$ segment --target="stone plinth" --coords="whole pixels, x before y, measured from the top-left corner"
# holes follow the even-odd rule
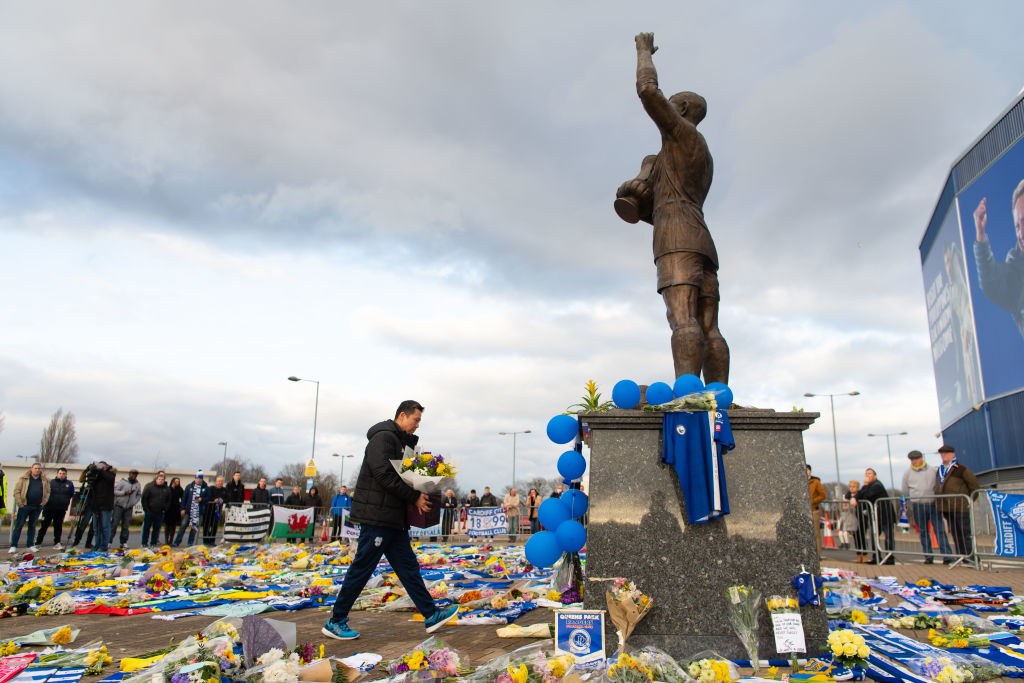
[[[683,493],[673,467],[662,464],[662,413],[622,410],[581,415],[591,428],[590,503],[586,568],[587,577],[624,577],[634,580],[657,604],[630,637],[629,647],[657,646],[677,657],[688,657],[708,648],[734,660],[748,657],[729,623],[725,592],[728,586],[745,583],[759,589],[765,599],[773,594],[796,597],[790,583],[803,567],[816,575],[819,571],[801,433],[817,419],[819,413],[779,413],[770,410],[740,409],[728,411],[737,448],[723,456],[731,514],[704,524],[688,524]],[[828,636],[824,608],[803,607],[802,611],[809,653],[818,653]],[[762,605],[758,622],[761,658],[776,657],[769,616]],[[589,609],[606,609],[603,584],[588,582],[584,605]],[[616,639],[609,629],[610,653]]]

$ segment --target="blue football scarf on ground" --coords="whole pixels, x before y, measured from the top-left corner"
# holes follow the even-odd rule
[[[729,511],[720,454],[712,437],[714,422],[714,414],[709,412],[672,412],[664,414],[663,425],[663,462],[673,466],[682,489],[688,519],[691,524],[705,523]]]

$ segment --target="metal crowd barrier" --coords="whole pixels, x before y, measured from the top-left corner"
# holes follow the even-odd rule
[[[855,507],[849,500],[826,500],[820,504],[822,528],[817,530],[824,537],[830,534],[836,541],[834,549],[823,544],[823,551],[853,550],[860,556],[867,556],[869,563],[895,563],[899,556],[909,555],[955,566],[964,562],[974,562],[977,554],[975,515],[977,494],[984,490],[979,489],[972,498],[963,494],[944,494],[911,499],[906,497],[884,497],[872,502],[858,501]],[[910,530],[899,529],[900,510],[906,501]],[[925,538],[931,547],[931,553],[924,551]],[[849,528],[855,520],[856,528]],[[927,524],[922,531],[921,523]]]

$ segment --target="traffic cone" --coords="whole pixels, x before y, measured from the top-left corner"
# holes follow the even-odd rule
[[[835,549],[836,547],[828,514],[826,511],[825,516],[824,533],[822,546],[825,547]]]
[[[320,537],[321,542],[325,542],[325,543],[330,541],[330,534],[328,530],[326,517],[323,521],[322,526]]]

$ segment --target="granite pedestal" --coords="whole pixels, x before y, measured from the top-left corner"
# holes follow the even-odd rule
[[[796,597],[790,582],[803,568],[816,574],[820,571],[805,465],[802,435],[819,413],[778,413],[772,410],[736,409],[728,412],[737,448],[723,456],[731,514],[704,524],[688,524],[682,489],[674,469],[662,463],[662,413],[622,410],[580,415],[592,430],[586,577],[626,577],[654,599],[656,605],[630,636],[628,647],[656,646],[683,659],[708,649],[732,659],[748,658],[729,622],[725,590],[736,583],[754,586],[765,599],[774,594]],[[803,607],[802,612],[809,654],[823,651],[828,632],[824,607]],[[760,658],[776,657],[770,619],[762,603],[758,618]],[[587,609],[605,609],[604,584],[587,581],[585,603]],[[609,654],[617,640],[609,629]]]

